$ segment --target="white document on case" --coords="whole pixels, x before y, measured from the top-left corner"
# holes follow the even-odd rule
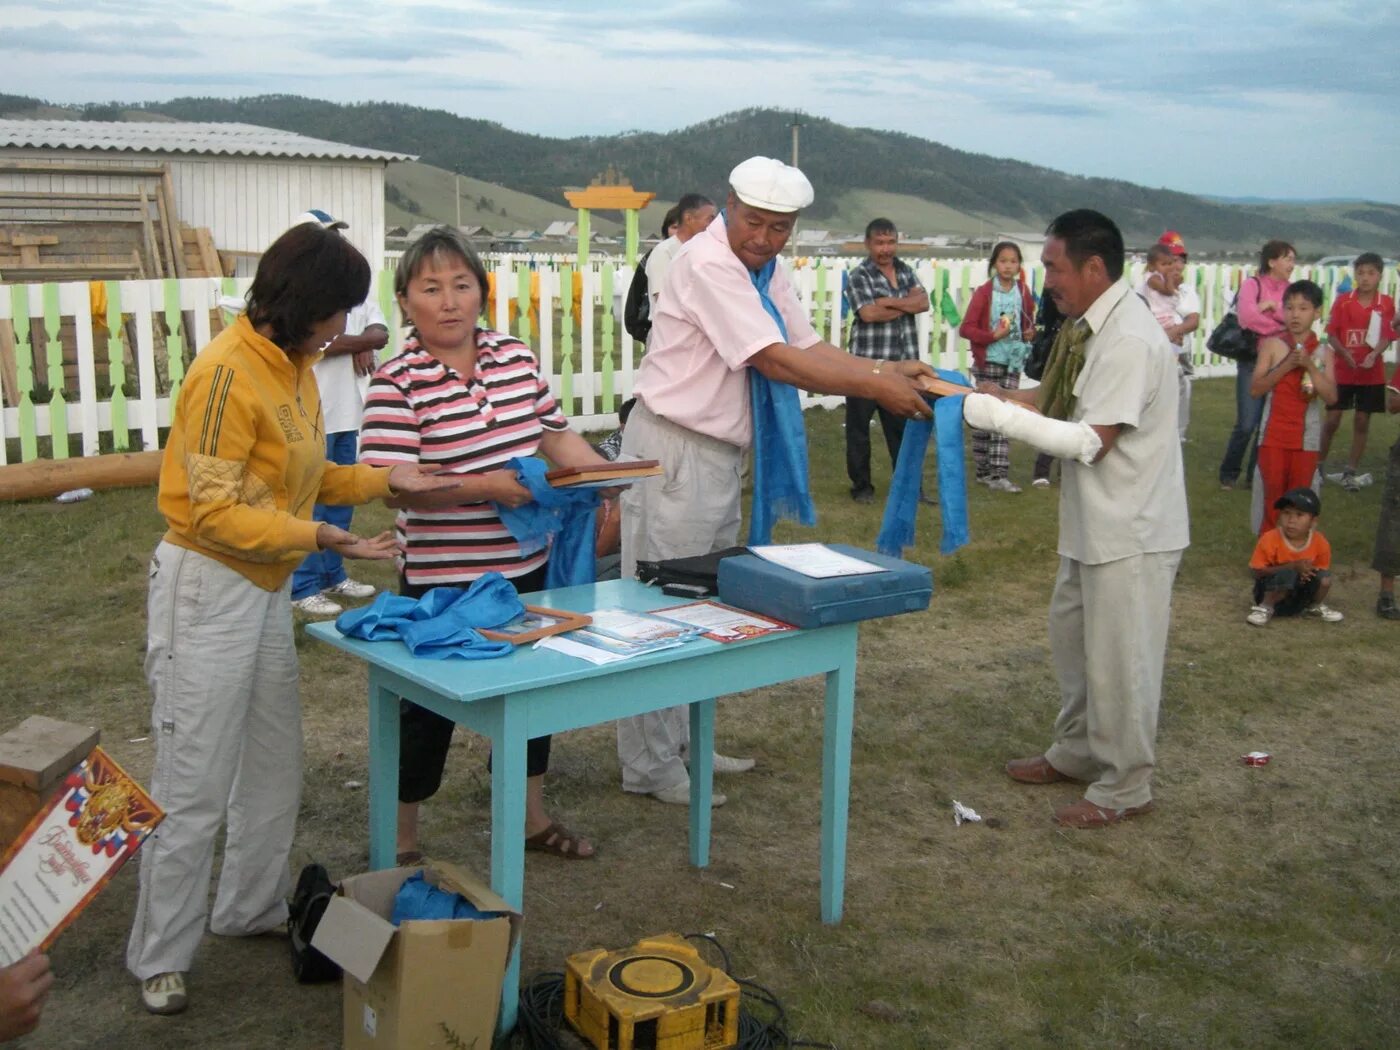
[[[885,571],[882,567],[836,551],[823,544],[806,544],[753,546],[749,548],[752,553],[768,561],[812,578],[820,579],[878,573]]]

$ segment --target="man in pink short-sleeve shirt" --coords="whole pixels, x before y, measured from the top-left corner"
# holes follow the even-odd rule
[[[799,170],[772,158],[753,157],[733,169],[725,212],[678,251],[653,312],[653,329],[633,388],[638,400],[624,432],[622,451],[627,458],[658,459],[666,477],[626,489],[622,496],[622,578],[634,578],[637,562],[700,555],[735,545],[740,521],[741,458],[752,437],[747,368],[757,368],[765,377],[811,391],[872,399],[900,418],[927,418],[931,412],[913,379],[932,370],[918,361],[885,362],[855,358],[817,336],[782,266],[775,270],[767,293],[787,329],[786,338],[763,303],[751,277],[778,256],[793,232],[798,211],[813,201],[813,187]],[[681,805],[689,802],[687,711],[679,707],[618,721],[618,749],[625,790]],[[716,773],[745,772],[754,761],[715,755]]]

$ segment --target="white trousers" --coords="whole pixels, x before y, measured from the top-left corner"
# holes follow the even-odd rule
[[[1157,724],[1173,584],[1182,551],[1136,555],[1096,566],[1062,557],[1050,606],[1049,637],[1063,704],[1054,728],[1054,741],[1045,755],[1054,767],[1069,776],[1089,783],[1084,797],[1100,806],[1118,810],[1142,805],[1150,800]]]
[[[150,791],[167,815],[141,849],[139,897],[127,952],[127,966],[140,980],[169,971],[188,972],[203,933],[216,837],[222,824],[227,824],[223,861],[210,927],[217,935],[251,935],[284,924],[290,881],[288,862],[300,799],[302,743],[298,674],[288,584],[270,593],[211,558],[162,541],[150,565],[146,674],[154,696],[152,725],[157,751]]]
[[[1183,370],[1179,370],[1179,389],[1178,422],[1179,437],[1183,442],[1186,438],[1190,417],[1191,395],[1192,386],[1190,377]]]
[[[624,490],[620,498],[622,513],[621,546],[623,579],[635,579],[637,562],[700,555],[732,546],[737,542],[740,518],[742,452],[738,447],[701,435],[658,417],[638,401],[623,432],[622,451],[627,457],[659,460],[665,477],[637,483]],[[618,753],[624,791],[648,793],[690,783],[684,757],[689,741],[688,708],[681,706],[617,720]]]

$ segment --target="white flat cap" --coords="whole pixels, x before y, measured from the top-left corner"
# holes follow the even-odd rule
[[[770,211],[786,213],[798,211],[814,202],[814,192],[811,183],[799,169],[774,158],[756,156],[743,161],[730,172],[729,180],[736,197],[750,206]]]

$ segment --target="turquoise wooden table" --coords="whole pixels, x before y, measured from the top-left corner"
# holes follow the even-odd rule
[[[491,886],[510,905],[523,911],[526,741],[681,704],[689,704],[691,736],[690,858],[698,868],[709,864],[715,698],[820,673],[826,676],[820,864],[822,921],[833,924],[842,918],[857,636],[856,623],[781,633],[725,644],[701,638],[678,647],[600,667],[559,653],[522,647],[507,657],[490,660],[431,660],[412,657],[400,642],[364,642],[343,637],[330,622],[308,625],[309,635],[364,659],[369,666],[369,806],[371,870],[392,867],[395,855],[400,697],[434,711],[492,740]],[[606,608],[647,611],[683,603],[635,581],[609,581],[524,595],[526,603],[583,612]],[[511,957],[503,990],[500,1029],[507,1033],[515,1024],[521,959],[518,948]]]

